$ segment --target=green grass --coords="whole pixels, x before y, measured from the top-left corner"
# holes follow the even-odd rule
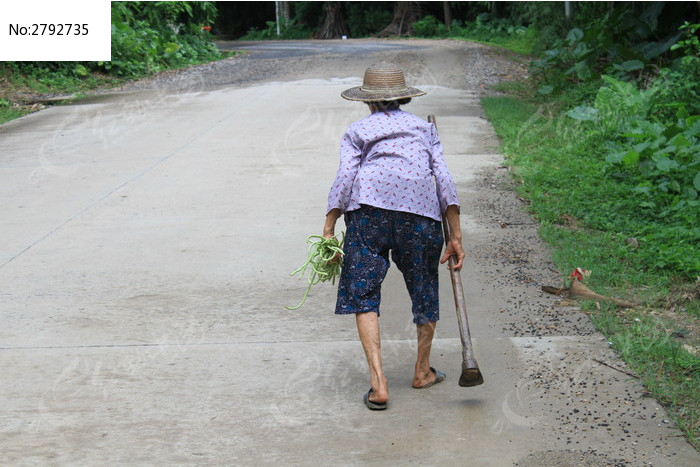
[[[500,47],[517,53],[523,55],[531,55],[537,39],[537,31],[533,28],[529,28],[525,34],[519,35],[485,35],[477,33],[464,32],[463,35],[455,36],[450,36],[451,39],[462,40]]]
[[[700,415],[700,401],[697,389],[700,385],[700,359],[690,351],[698,348],[698,285],[693,278],[681,276],[653,263],[654,246],[640,240],[638,245],[630,244],[630,237],[648,227],[648,221],[640,216],[636,201],[618,181],[605,175],[603,168],[604,155],[598,151],[603,146],[599,134],[561,114],[561,103],[542,103],[528,97],[527,84],[501,85],[500,90],[513,92],[517,96],[483,98],[482,103],[502,142],[502,150],[513,170],[518,193],[530,201],[531,212],[541,222],[540,235],[551,247],[553,258],[563,278],[578,266],[593,272],[586,283],[594,291],[641,304],[633,311],[626,311],[604,304],[599,308],[586,303],[584,309],[645,384],[648,391],[667,406],[672,417],[697,449],[699,445],[697,434]],[[668,226],[654,225],[661,232]],[[677,248],[684,248],[681,241]]]
[[[119,84],[121,80],[101,74],[93,73],[86,77],[80,77],[68,75],[58,72],[53,72],[38,76],[29,75],[21,73],[13,73],[9,74],[8,79],[15,89],[25,90],[29,92],[42,93],[77,93],[105,87],[115,86]]]
[[[128,78],[113,76],[100,72],[93,71],[83,75],[75,72],[76,64],[67,65],[56,62],[50,62],[44,66],[37,64],[20,66],[13,62],[0,63],[0,124],[4,123],[23,116],[31,112],[30,106],[24,105],[13,105],[13,96],[21,96],[43,94],[68,94],[79,97],[96,90],[117,87],[129,81],[143,77],[148,74],[136,75]],[[170,69],[184,68],[210,62],[210,60],[199,59],[187,64],[181,64]],[[220,52],[220,59],[225,59],[235,56],[239,52],[231,51]]]
[[[4,107],[0,107],[0,124],[3,124],[7,122],[21,117],[31,112],[28,110],[12,108]]]

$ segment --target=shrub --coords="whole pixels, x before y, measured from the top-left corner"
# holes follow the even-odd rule
[[[108,62],[98,62],[97,65],[112,74],[123,77],[133,77],[158,71],[170,67],[180,66],[220,58],[220,54],[201,29],[202,25],[212,24],[217,10],[212,2],[112,2],[112,59]]]
[[[367,36],[380,31],[392,21],[392,11],[390,2],[345,2],[346,21],[349,31],[349,35],[354,38]]]
[[[422,37],[436,37],[444,35],[447,29],[444,24],[440,22],[432,15],[429,15],[417,21],[412,24],[414,35]]]
[[[240,40],[255,40],[278,39],[288,40],[295,39],[307,39],[312,35],[312,31],[306,29],[302,26],[297,24],[293,18],[284,28],[281,24],[280,36],[277,36],[277,23],[274,21],[266,21],[266,28],[262,30],[253,29],[249,30],[247,34],[240,38]]]

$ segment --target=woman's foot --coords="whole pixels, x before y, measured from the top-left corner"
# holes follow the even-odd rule
[[[374,392],[371,387],[368,392],[365,394],[364,399],[365,405],[371,410],[383,410],[387,408],[387,401],[381,402],[376,401],[370,399],[374,397]]]
[[[441,382],[446,378],[446,374],[439,370],[429,367],[429,372],[417,372],[414,378],[413,383],[413,388],[426,388],[434,385]]]

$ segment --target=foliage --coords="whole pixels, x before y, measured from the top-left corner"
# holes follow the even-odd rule
[[[30,112],[27,110],[14,108],[9,106],[3,105],[0,101],[0,124],[2,124],[25,115]]]
[[[98,66],[117,76],[132,77],[155,72],[166,68],[186,65],[219,58],[220,54],[206,36],[200,27],[212,24],[216,15],[216,9],[213,2],[112,2],[112,60],[108,62],[97,62]]]
[[[659,38],[659,18],[664,6],[660,1],[652,4],[640,15],[632,15],[626,7],[620,7],[606,13],[602,19],[591,23],[583,28],[575,27],[569,30],[565,38],[556,40],[552,49],[545,51],[543,57],[532,64],[532,71],[545,91],[565,88],[570,83],[581,83],[598,79],[604,73],[623,79],[642,79],[645,70],[652,70],[657,67],[659,57],[670,50],[682,33],[674,32]]]
[[[562,125],[573,144],[562,148],[567,157],[598,173],[595,177],[585,176],[604,195],[586,194],[598,200],[593,205],[583,202],[563,209],[576,210],[590,228],[621,233],[642,240],[644,247],[635,252],[635,257],[645,269],[674,273],[689,279],[700,273],[700,256],[694,247],[700,239],[699,195],[700,187],[700,72],[698,53],[700,46],[694,25],[686,22],[677,33],[671,33],[656,41],[641,39],[651,37],[659,23],[662,4],[652,4],[638,19],[621,15],[627,10],[614,10],[598,25],[571,29],[558,47],[547,52],[543,58],[534,63],[535,81],[541,101],[548,101],[554,119],[568,118],[573,124]],[[544,180],[555,175],[548,168],[535,169]],[[604,215],[595,209],[596,205],[616,215]],[[576,147],[586,148],[585,162]],[[552,135],[554,141],[562,141],[562,134]],[[677,56],[671,63],[668,58],[673,52]],[[566,115],[555,116],[561,107]],[[556,208],[556,203],[542,212]],[[586,172],[575,174],[580,179]],[[669,66],[658,69],[663,62]]]
[[[603,143],[598,146],[605,158],[603,174],[618,183],[636,203],[637,217],[648,222],[636,233],[651,246],[650,262],[653,267],[670,269],[692,275],[700,272],[700,260],[692,245],[700,238],[699,222],[700,160],[700,116],[688,116],[686,106],[681,106],[676,119],[655,119],[653,112],[658,106],[660,84],[653,83],[648,89],[639,89],[633,84],[604,75],[603,80],[607,85],[599,89],[593,107],[579,106],[567,112],[568,116],[583,122],[583,126]],[[661,83],[667,89],[669,81]]]
[[[5,80],[9,85],[9,90],[16,90],[22,92],[57,93],[69,93],[78,92],[102,85],[109,85],[114,84],[114,79],[98,74],[93,74],[88,71],[94,64],[71,62],[0,62],[0,81]]]
[[[392,2],[344,2],[346,17],[346,23],[350,32],[349,37],[356,38],[365,37],[378,32],[391,22],[393,5]]]
[[[419,37],[439,37],[447,35],[447,27],[441,22],[437,20],[434,16],[429,15],[413,23],[412,26],[415,35]]]
[[[635,185],[614,176],[612,164],[606,160],[606,141],[608,137],[623,145],[628,139],[613,126],[599,129],[599,113],[591,120],[576,120],[557,110],[555,106],[508,97],[489,97],[481,101],[503,144],[502,149],[514,171],[520,194],[530,201],[530,209],[542,222],[540,234],[553,247],[553,258],[560,271],[567,272],[578,266],[593,271],[588,284],[593,290],[620,298],[633,297],[636,301],[652,307],[663,306],[672,286],[680,280],[692,285],[699,270],[697,246],[700,236],[695,225],[683,225],[683,219],[670,220],[639,209],[640,199],[631,192]],[[699,413],[697,386],[700,375],[697,357],[692,355],[670,334],[678,328],[645,315],[629,316],[603,305],[602,311],[590,306],[592,319],[645,383],[651,393],[669,407],[677,423],[695,444]],[[610,82],[610,102],[618,101],[637,112],[653,112],[654,106],[650,106],[629,88],[616,89]],[[681,318],[693,323],[690,327],[697,329],[697,301],[694,318],[688,314]],[[621,129],[634,124],[633,117],[620,121]],[[678,125],[687,128],[688,119]],[[603,114],[603,99],[598,103]]]
[[[680,29],[684,32],[685,38],[670,48],[682,55],[673,62],[669,68],[662,69],[656,79],[656,85],[658,93],[658,100],[653,112],[660,117],[672,118],[675,114],[684,115],[700,115],[700,41],[697,36],[700,24],[691,24],[686,22]]]
[[[321,24],[324,15],[323,8],[323,2],[315,1],[302,1],[300,2],[294,2],[294,18],[295,23],[311,30],[316,30]]]
[[[247,34],[240,38],[240,40],[258,40],[273,39],[277,40],[304,39],[309,39],[313,32],[296,23],[293,18],[286,26],[281,25],[280,30],[280,36],[277,36],[277,23],[274,21],[266,21],[266,28],[262,30],[253,29],[249,30]]]
[[[30,107],[11,100],[28,93],[77,93],[99,87],[113,86],[125,78],[135,78],[170,67],[176,67],[221,58],[221,56],[202,29],[203,25],[212,24],[217,11],[214,2],[112,2],[112,60],[108,62],[0,62],[0,84],[2,84],[3,98],[0,102],[0,124],[31,112]]]
[[[628,252],[639,268],[676,274],[691,279],[700,273],[700,260],[696,246],[700,238],[698,218],[698,194],[700,182],[700,117],[678,118],[667,123],[650,121],[655,93],[651,90],[640,91],[632,85],[608,77],[609,87],[601,87],[594,107],[579,106],[562,115],[537,113],[528,117],[508,151],[512,151],[514,164],[519,165],[519,174],[526,181],[522,188],[543,221],[556,223],[565,215],[581,220],[586,227],[604,232],[615,232],[627,238],[633,237],[641,242],[639,248]]]
[[[429,15],[412,24],[414,35],[420,37],[441,37],[467,40],[496,45],[527,55],[531,52],[536,35],[535,27],[526,27],[504,18],[498,18],[492,19],[488,13],[482,13],[472,22],[463,23],[457,19],[453,20],[451,27],[448,29],[443,22],[439,21],[435,16]]]

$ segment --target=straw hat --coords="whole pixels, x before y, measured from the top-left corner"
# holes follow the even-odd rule
[[[371,102],[378,101],[389,101],[420,96],[426,93],[416,88],[406,86],[403,70],[392,64],[385,62],[381,62],[372,65],[365,70],[362,86],[350,88],[342,92],[341,96],[347,100]]]

